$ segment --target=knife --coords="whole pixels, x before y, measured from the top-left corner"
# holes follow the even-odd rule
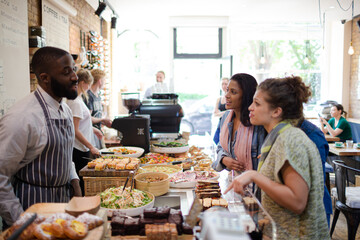
[[[18,239],[22,232],[37,218],[37,214],[35,213],[27,220],[26,220],[24,224],[18,229],[14,231],[12,235],[8,238],[6,239],[10,240],[14,240]]]
[[[100,152],[100,154],[115,154],[115,152],[107,152],[103,151],[105,152]]]

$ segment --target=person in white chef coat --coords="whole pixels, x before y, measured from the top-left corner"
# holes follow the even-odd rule
[[[164,81],[165,79],[165,75],[164,71],[158,71],[156,74],[156,83],[147,89],[145,93],[145,98],[151,98],[152,94],[155,93],[169,93],[169,90],[167,85]]]
[[[33,92],[14,105],[0,121],[0,215],[5,221],[8,226],[15,222],[23,211],[33,204],[43,202],[68,202],[71,196],[81,196],[79,181],[72,159],[73,146],[75,136],[73,120],[71,111],[63,98],[75,99],[77,95],[78,79],[73,58],[67,51],[53,47],[44,47],[37,50],[32,59],[32,69],[38,79],[38,88]]]

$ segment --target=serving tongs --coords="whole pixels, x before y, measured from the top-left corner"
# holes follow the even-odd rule
[[[25,222],[21,227],[14,231],[12,235],[11,234],[9,238],[6,239],[10,240],[14,240],[18,239],[24,230],[37,218],[37,214],[35,212],[29,219],[25,221]]]
[[[130,177],[132,177],[131,183],[131,187],[130,192],[132,191],[134,182],[135,171],[129,171],[129,173],[123,187],[122,192],[123,194],[123,190],[124,191],[126,187]]]

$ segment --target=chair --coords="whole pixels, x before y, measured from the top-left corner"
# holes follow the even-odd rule
[[[360,220],[360,187],[349,187],[348,175],[348,171],[353,171],[358,174],[360,174],[360,169],[357,169],[346,166],[344,162],[340,160],[334,160],[335,180],[337,200],[336,199],[335,210],[334,215],[331,227],[330,236],[332,236],[340,211],[345,215],[347,223],[348,233],[348,240],[354,240],[356,235],[357,230]],[[353,192],[352,196],[348,192]]]

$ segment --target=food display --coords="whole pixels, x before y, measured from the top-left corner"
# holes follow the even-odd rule
[[[175,142],[162,142],[154,144],[154,146],[161,147],[182,147],[187,146],[189,145],[185,143]]]
[[[114,154],[123,156],[124,157],[139,157],[144,153],[144,149],[139,147],[121,146],[123,147],[113,147],[100,150],[103,152],[114,152]]]
[[[155,199],[147,193],[137,189],[130,190],[129,186],[123,190],[123,186],[120,187],[115,187],[109,188],[100,194],[101,202],[101,207],[112,209],[129,209],[138,208],[144,206],[148,204]]]
[[[206,180],[204,181],[198,181],[197,185],[196,186],[195,193],[199,199],[210,198],[219,198],[221,195],[221,190],[219,184],[219,182],[215,180]]]
[[[165,154],[157,153],[147,153],[144,157],[140,158],[142,164],[163,164],[171,162],[175,160],[175,158],[169,157]]]
[[[216,179],[219,177],[219,174],[214,172],[202,171],[187,171],[185,172],[181,172],[174,174],[170,180],[170,185],[171,187],[180,188],[188,188],[195,187],[197,182],[197,181],[201,180]]]
[[[153,143],[152,147],[152,151],[154,152],[161,153],[168,153],[172,154],[179,153],[184,153],[188,151],[189,149],[189,147],[187,143],[176,142],[172,141],[174,142],[167,142]]]
[[[176,165],[150,165],[148,166],[144,166],[139,168],[138,173],[151,172],[160,172],[165,173],[171,175],[182,171],[182,168]]]
[[[103,224],[103,220],[99,217],[91,214],[85,213],[81,215],[76,218],[66,213],[57,213],[50,216],[46,217],[38,215],[34,222],[20,235],[19,239],[82,239],[87,236],[89,231]],[[9,229],[5,235],[5,239],[9,238],[11,234],[23,225],[34,214],[28,213],[24,213]]]
[[[88,162],[87,167],[90,169],[94,169],[98,171],[102,171],[106,169],[125,170],[133,170],[137,169],[140,165],[140,160],[137,158],[117,158],[119,157],[111,158],[107,158],[101,157],[91,161],[92,162]]]
[[[147,191],[151,193],[155,196],[159,196],[165,194],[169,191],[169,175],[165,173],[157,172],[149,172],[147,173],[141,173],[136,175],[135,178],[135,187],[140,190]]]
[[[111,219],[112,236],[116,236],[121,235],[121,236],[130,235],[151,235],[155,237],[150,239],[159,239],[163,235],[158,235],[161,233],[172,236],[171,240],[172,239],[177,239],[177,235],[186,234],[193,234],[192,228],[191,228],[184,223],[184,221],[181,210],[172,209],[168,207],[156,207],[152,208],[145,209],[143,213],[137,218],[129,218],[122,214],[114,213]],[[157,227],[152,226],[155,223]],[[160,239],[169,239],[164,237]],[[154,236],[157,232],[158,236]],[[175,229],[177,234],[175,236]],[[169,230],[167,230],[169,226]]]

